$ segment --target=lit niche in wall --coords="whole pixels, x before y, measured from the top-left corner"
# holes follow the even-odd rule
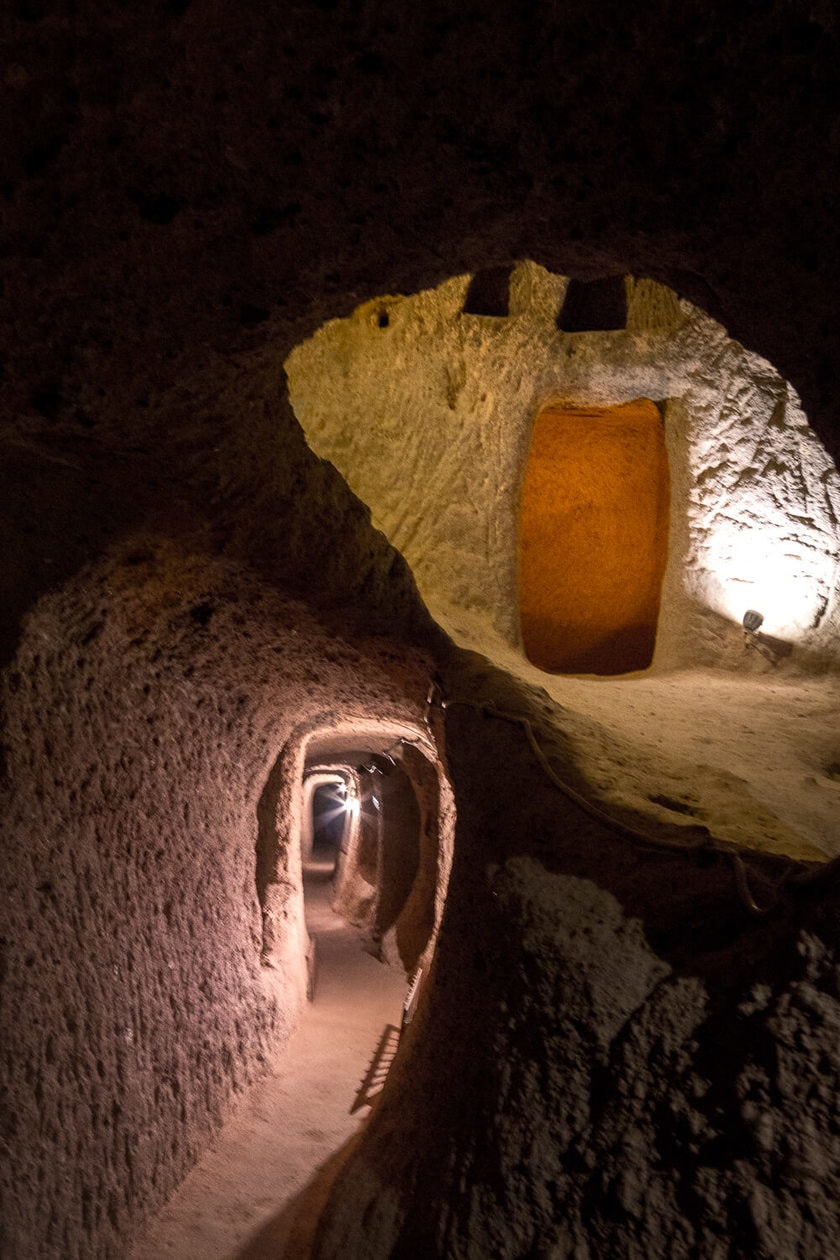
[[[742,616],[748,608],[761,610],[766,633],[788,640],[814,659],[840,657],[840,476],[811,428],[794,391],[768,362],[730,338],[726,329],[662,284],[626,275],[584,282],[557,275],[530,261],[452,278],[420,294],[378,297],[324,326],[294,350],[285,363],[292,405],[313,451],[332,462],[370,511],[373,523],[405,557],[431,614],[456,641],[513,670],[609,676],[706,664],[742,668]],[[577,405],[578,419],[561,420],[554,399]]]
[[[543,407],[535,422],[524,480],[520,521],[519,596],[523,647],[530,662],[549,672],[616,674],[646,669],[653,659],[662,583],[668,552],[669,477],[662,419],[654,403],[642,399],[615,407],[587,408],[554,404]]]

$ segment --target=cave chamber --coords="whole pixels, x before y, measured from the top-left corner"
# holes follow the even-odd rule
[[[147,1222],[212,1146],[247,1089],[277,1068],[305,1007],[309,973],[302,871],[318,774],[360,802],[333,894],[382,954],[406,970],[429,963],[419,1004],[381,1098],[319,1209],[312,1260],[521,1260],[525,1257],[833,1260],[840,1190],[840,886],[837,867],[838,688],[837,169],[838,28],[830,4],[690,5],[617,6],[608,24],[591,4],[467,6],[301,3],[283,10],[168,0],[153,8],[18,0],[4,9],[0,395],[3,564],[0,568],[3,847],[0,851],[0,1251],[19,1260],[123,1260]],[[663,448],[647,487],[660,512],[647,573],[662,580],[644,615],[644,653],[607,662],[534,653],[520,607],[522,503],[540,418],[573,411],[590,436],[611,411],[643,400],[657,411]],[[407,844],[393,846],[372,802],[388,781]],[[769,657],[744,647],[745,610],[759,611]]]

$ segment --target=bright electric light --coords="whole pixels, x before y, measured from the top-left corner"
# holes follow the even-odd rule
[[[321,816],[325,825],[334,822],[337,818],[349,816],[353,818],[358,816],[360,808],[360,802],[354,794],[354,788],[348,789],[347,783],[337,782],[331,785],[330,793],[333,803],[332,807],[326,810]]]
[[[345,813],[354,818],[358,817],[359,811],[359,801],[357,797],[353,796],[348,796],[344,801],[342,807]]]
[[[720,517],[703,550],[702,565],[707,574],[702,593],[706,603],[740,625],[745,608],[760,609],[764,616],[763,630],[791,641],[799,640],[818,623],[834,583],[835,557],[799,541],[791,542],[788,529],[780,522],[776,529]]]

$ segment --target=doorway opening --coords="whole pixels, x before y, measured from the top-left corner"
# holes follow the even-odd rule
[[[334,868],[345,829],[346,788],[342,785],[322,785],[315,792],[312,805],[313,845],[313,857],[319,859]]]
[[[534,426],[522,492],[519,541],[519,588],[520,622],[525,654],[530,662],[546,672],[615,675],[649,668],[654,652],[662,583],[667,560],[670,488],[663,421],[658,407],[647,398],[616,406],[587,408],[550,403],[540,410]]]
[[[393,741],[391,747],[354,747],[332,751],[328,762],[320,752],[316,763],[309,761],[304,770],[303,811],[301,822],[301,858],[304,889],[329,882],[332,911],[359,930],[372,952],[411,971],[428,945],[435,926],[435,898],[437,831],[438,775],[425,757],[406,741]]]
[[[319,883],[333,913],[357,929],[371,953],[411,975],[431,960],[444,907],[453,851],[455,808],[452,790],[429,731],[412,724],[325,715],[322,725],[307,724],[290,738],[272,769],[259,802],[256,877],[262,920],[261,960],[267,974],[289,981],[303,1000],[311,982],[309,967],[311,942],[306,921],[305,884]]]
[[[326,771],[315,771],[307,775],[304,784],[304,802],[301,823],[301,860],[304,879],[310,874],[325,879],[333,879],[342,854],[346,849],[357,806],[353,783],[344,775]]]

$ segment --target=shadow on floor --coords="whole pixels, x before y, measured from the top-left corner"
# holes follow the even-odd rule
[[[316,1228],[336,1176],[359,1142],[363,1127],[322,1165],[303,1189],[237,1253],[235,1260],[309,1260]]]
[[[387,1024],[373,1054],[370,1065],[361,1083],[350,1111],[351,1116],[364,1106],[372,1106],[381,1094],[399,1044],[401,1030],[393,1024]]]

